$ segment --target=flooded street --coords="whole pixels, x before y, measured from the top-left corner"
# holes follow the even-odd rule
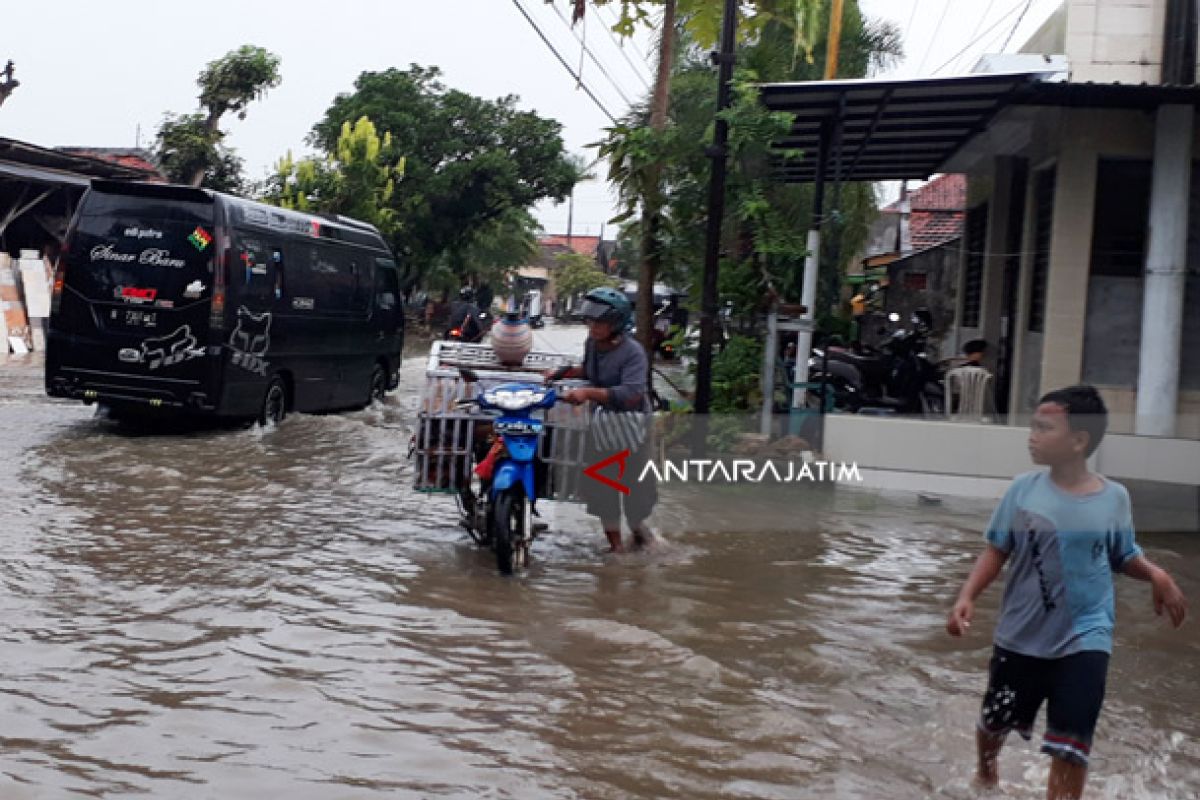
[[[416,348],[402,371],[402,387],[382,406],[336,416],[290,416],[277,430],[235,429],[172,435],[136,434],[95,418],[92,408],[46,399],[37,364],[0,366],[0,798],[125,797],[202,798],[876,798],[973,797],[974,729],[1001,587],[988,590],[970,637],[952,641],[943,630],[944,615],[977,552],[991,503],[949,498],[940,506],[920,506],[914,497],[808,485],[753,493],[681,487],[665,493],[654,521],[667,540],[652,554],[605,556],[599,527],[576,506],[555,506],[528,573],[507,580],[457,526],[452,499],[413,493],[408,448],[425,361]],[[1200,640],[1194,619],[1175,632],[1154,615],[1147,584],[1118,582],[1118,624],[1106,704],[1097,734],[1089,796],[1110,798],[1197,798],[1200,794]],[[1200,536],[1141,536],[1149,555],[1173,572],[1194,608],[1200,607]],[[1000,762],[1007,797],[1043,797],[1047,764],[1035,746],[1013,737]],[[577,349],[579,328],[539,332],[538,348]]]

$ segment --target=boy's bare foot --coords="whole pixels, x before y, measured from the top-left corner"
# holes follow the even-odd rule
[[[972,780],[972,787],[984,793],[990,794],[998,791],[1000,787],[999,777],[995,774],[988,776],[982,775],[977,773]]]

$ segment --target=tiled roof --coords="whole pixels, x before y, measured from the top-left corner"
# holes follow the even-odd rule
[[[572,235],[568,243],[568,237],[564,235],[545,235],[538,238],[538,244],[545,246],[560,246],[571,250],[581,255],[590,256],[595,256],[602,239],[598,236],[586,236]]]
[[[144,173],[144,180],[163,180],[163,177],[153,162],[151,154],[146,150],[130,148],[80,147],[57,147],[58,151],[72,155],[87,157],[114,164]]]
[[[966,176],[962,174],[944,174],[909,192],[910,207],[912,211],[962,211],[966,206],[967,185]],[[899,211],[899,199],[885,207],[885,211]]]
[[[914,211],[909,215],[909,229],[913,250],[920,251],[941,244],[962,235],[964,214],[960,211]]]

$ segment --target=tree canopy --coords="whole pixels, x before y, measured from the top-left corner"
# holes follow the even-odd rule
[[[540,199],[564,200],[579,177],[579,170],[564,151],[560,123],[517,108],[515,95],[489,100],[444,86],[438,68],[412,65],[406,70],[394,69],[360,74],[351,93],[339,95],[313,129],[309,141],[326,153],[335,152],[342,125],[366,117],[391,140],[379,150],[380,165],[391,168],[405,160],[404,178],[386,204],[395,213],[396,231],[392,243],[419,278],[442,263],[458,274],[472,271],[481,252],[495,251],[497,243],[529,242],[534,226],[526,210]]]
[[[815,57],[811,63],[797,47],[796,22],[782,18],[780,3],[760,2],[753,35],[739,44],[734,104],[724,115],[730,125],[726,218],[723,230],[720,294],[745,311],[759,305],[767,288],[797,302],[806,248],[805,233],[811,221],[812,186],[780,184],[769,174],[770,145],[789,129],[791,116],[767,112],[758,101],[756,83],[767,81],[821,79],[829,9],[820,8],[817,21],[805,21],[807,31],[816,30],[810,43]],[[663,281],[698,289],[705,248],[704,234],[711,163],[702,146],[711,140],[715,110],[715,75],[699,40],[685,33],[681,57],[672,72],[669,127],[659,134],[647,127],[647,109],[637,109],[609,131],[599,148],[610,164],[610,179],[616,183],[626,216],[634,211],[646,191],[638,182],[650,163],[664,163],[662,192],[667,199],[660,239]],[[864,20],[854,0],[846,0],[838,75],[860,78],[900,55],[899,35],[891,26]],[[876,203],[870,183],[827,188],[826,208],[839,207],[825,233],[833,254],[843,258],[855,251],[865,234]],[[827,302],[833,295],[839,269],[835,258],[822,259],[822,294]],[[796,2],[791,9],[807,12],[805,5]]]
[[[208,63],[198,76],[200,110],[189,114],[165,114],[157,134],[156,156],[162,170],[171,181],[223,191],[241,191],[243,187],[241,174],[242,162],[223,142],[224,135],[219,126],[225,113],[234,112],[243,120],[249,103],[264,96],[267,90],[280,84],[279,57],[260,47],[246,44],[220,58]]]

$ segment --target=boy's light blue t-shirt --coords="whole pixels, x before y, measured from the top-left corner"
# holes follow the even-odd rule
[[[1113,574],[1142,552],[1135,540],[1129,495],[1124,486],[1103,478],[1104,489],[1091,495],[1073,495],[1056,486],[1044,470],[1018,475],[994,512],[986,532],[987,542],[1008,555],[1008,577],[994,643],[1003,648],[1032,657],[1057,658],[1081,651],[1111,651],[1115,618]]]

